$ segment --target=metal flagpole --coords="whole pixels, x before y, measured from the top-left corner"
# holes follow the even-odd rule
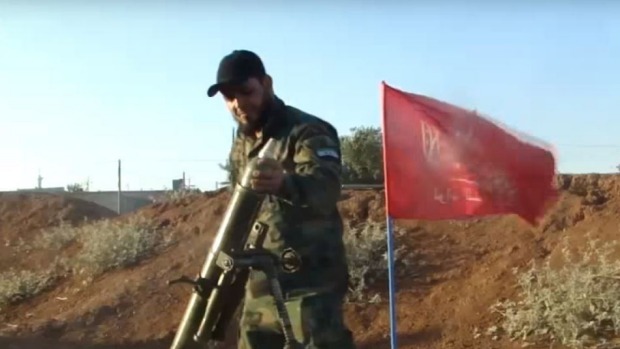
[[[397,332],[396,309],[396,289],[394,267],[395,262],[394,253],[394,243],[393,220],[391,215],[389,195],[390,195],[390,185],[389,181],[390,175],[388,172],[387,162],[388,160],[387,155],[386,128],[385,91],[386,84],[382,80],[380,88],[381,119],[382,125],[382,134],[384,178],[384,183],[386,210],[386,223],[387,245],[387,259],[388,267],[390,318],[390,333],[391,349],[397,349]]]
[[[390,318],[390,325],[391,349],[397,349],[397,335],[396,306],[396,291],[394,267],[395,258],[394,257],[393,220],[388,214],[387,219],[387,242],[388,268],[389,290]]]

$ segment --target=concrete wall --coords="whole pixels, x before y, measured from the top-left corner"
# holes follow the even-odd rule
[[[63,188],[43,188],[41,189],[25,189],[16,191],[21,193],[32,192],[44,192],[68,196],[92,202],[99,205],[107,208],[115,212],[118,210],[118,191],[73,192],[64,191]],[[157,191],[127,191],[121,192],[121,209],[120,213],[123,214],[135,211],[140,208],[152,204],[158,198],[164,195],[166,191],[161,190]],[[358,185],[343,185],[343,189],[360,189],[383,188],[381,184],[374,185],[370,184],[362,184]],[[223,185],[220,189],[228,186]]]
[[[152,204],[154,200],[165,193],[164,191],[127,191],[125,192],[121,192],[120,205],[121,210],[120,213],[122,214],[134,211],[142,207]],[[101,191],[99,192],[66,192],[62,194],[65,195],[92,202],[116,212],[118,209],[118,192],[114,191]]]
[[[77,192],[70,192],[53,188],[43,188],[41,189],[28,189],[13,191],[10,193],[35,193],[40,192],[77,198],[82,200],[89,201],[109,209],[118,213],[118,191]],[[134,211],[142,207],[152,204],[154,200],[165,194],[165,191],[162,190],[158,191],[129,191],[121,192],[120,202],[121,214],[123,214]]]

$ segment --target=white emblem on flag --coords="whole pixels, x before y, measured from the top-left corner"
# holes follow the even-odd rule
[[[421,120],[422,146],[424,156],[429,163],[434,163],[438,162],[441,154],[440,153],[439,133],[436,128]]]

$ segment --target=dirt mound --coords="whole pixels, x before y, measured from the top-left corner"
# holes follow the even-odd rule
[[[28,264],[23,260],[16,260],[17,256],[13,248],[32,241],[42,230],[60,225],[62,222],[73,225],[105,218],[115,217],[117,214],[113,211],[91,202],[56,194],[38,193],[0,193],[0,270],[11,266]]]
[[[520,343],[484,335],[487,328],[497,322],[497,316],[489,311],[489,307],[501,299],[514,297],[516,293],[513,267],[525,267],[532,258],[538,260],[559,253],[559,239],[568,238],[576,249],[585,245],[586,234],[602,240],[616,240],[618,233],[620,198],[620,177],[611,175],[564,176],[558,177],[558,186],[563,190],[560,199],[538,227],[530,227],[516,217],[507,216],[459,221],[426,222],[422,221],[398,221],[397,246],[412,259],[408,267],[401,267],[397,282],[399,348],[501,348],[510,349],[522,348]],[[194,275],[198,270],[226,207],[229,194],[224,191],[187,198],[174,203],[162,203],[150,206],[136,213],[149,217],[174,231],[175,243],[160,254],[129,268],[108,272],[85,286],[65,282],[29,301],[13,306],[5,313],[0,331],[6,338],[0,338],[0,346],[18,349],[38,346],[52,349],[67,348],[144,348],[166,348],[185,307],[189,291],[185,286],[166,286],[166,281],[182,274]],[[361,348],[389,348],[389,318],[385,280],[371,285],[383,300],[376,304],[349,304],[346,309],[347,319]],[[345,192],[339,206],[347,222],[355,224],[371,221],[382,223],[385,219],[383,190],[358,190]]]
[[[28,234],[40,229],[57,225],[62,221],[69,222],[73,224],[82,222],[87,219],[94,220],[116,216],[115,212],[104,207],[91,202],[56,194],[36,193],[0,193],[0,238],[7,239],[28,238]]]

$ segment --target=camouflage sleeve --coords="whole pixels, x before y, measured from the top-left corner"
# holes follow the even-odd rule
[[[282,197],[294,205],[306,206],[312,208],[320,213],[328,214],[335,208],[341,193],[341,152],[339,139],[336,130],[326,125],[313,123],[301,126],[296,133],[295,137],[294,152],[295,172],[285,175]]]

